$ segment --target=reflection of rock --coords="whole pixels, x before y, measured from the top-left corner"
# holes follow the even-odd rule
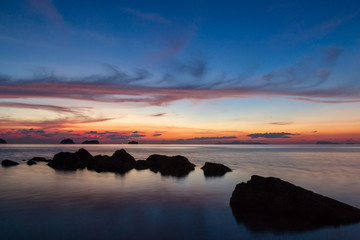
[[[204,166],[201,168],[204,172],[204,175],[207,176],[222,176],[228,172],[229,172],[233,171],[228,167],[222,164],[216,163],[206,162]]]
[[[7,160],[3,160],[1,163],[1,165],[6,167],[11,166],[15,166],[19,164],[20,163],[14,162],[16,161],[9,160],[5,159]]]
[[[252,230],[257,231],[270,231],[277,232],[304,231],[329,226],[337,226],[347,224],[355,223],[360,221],[360,209],[355,208],[345,204],[309,191],[277,178],[270,177],[266,178],[258,176],[252,176],[250,181],[238,184],[232,194],[230,201],[230,205],[234,215],[238,221],[243,223]]]
[[[7,144],[7,142],[3,139],[0,138],[0,144]]]
[[[69,139],[64,139],[59,143],[62,144],[75,144],[73,140],[68,138]]]
[[[32,165],[37,164],[37,162],[35,162],[35,161],[30,159],[30,160],[27,161],[27,165],[31,166]]]
[[[132,141],[128,142],[128,144],[138,144],[138,142],[136,141]]]
[[[168,175],[180,177],[185,176],[191,171],[194,170],[195,165],[190,162],[187,158],[179,155],[170,157],[168,156],[154,154],[150,156],[145,160],[149,162],[153,165],[150,169],[155,172],[159,172],[163,175]]]
[[[49,166],[55,169],[66,170],[74,170],[81,169],[86,167],[86,162],[82,159],[81,159],[79,155],[75,153],[65,152],[62,152],[55,154],[53,160],[48,163]]]
[[[83,142],[81,143],[83,144],[99,144],[99,141],[97,140],[87,140]]]

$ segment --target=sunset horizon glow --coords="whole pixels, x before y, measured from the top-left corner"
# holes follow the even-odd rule
[[[279,144],[313,144],[320,141],[360,144],[360,28],[360,2],[320,1],[315,2],[299,1],[231,1],[227,4],[216,0],[210,4],[186,1],[135,1],[92,1],[89,5],[86,1],[16,0],[4,2],[0,12],[0,138],[10,143],[58,143],[63,139],[71,137],[76,143],[96,139],[105,144],[118,144],[136,141],[140,143],[173,144],[241,144],[256,143]]]

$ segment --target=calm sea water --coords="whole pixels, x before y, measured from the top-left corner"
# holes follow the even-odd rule
[[[0,159],[11,159],[20,162],[18,166],[7,168],[0,167],[0,239],[119,239],[360,239],[360,224],[356,224],[334,228],[325,228],[313,231],[300,233],[287,233],[253,232],[240,223],[236,222],[229,206],[229,200],[236,184],[250,179],[251,175],[274,176],[319,193],[360,208],[360,146],[356,145],[86,145],[15,145],[8,144],[0,146]],[[147,170],[140,171],[132,170],[124,175],[109,173],[98,173],[86,170],[72,172],[56,171],[48,167],[44,162],[29,167],[22,160],[36,156],[49,158],[61,151],[75,151],[84,146],[92,155],[103,154],[111,155],[115,150],[123,148],[138,160],[145,159],[151,154],[182,155],[197,165],[195,170],[184,178],[165,177]],[[222,177],[205,178],[200,167],[207,161],[223,163],[234,170]]]

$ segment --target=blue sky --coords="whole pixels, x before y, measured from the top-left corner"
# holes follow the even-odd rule
[[[63,111],[56,112],[57,107],[80,106],[82,113],[69,118],[86,118],[90,113],[101,122],[114,118],[109,116],[115,102],[122,109],[133,108],[131,116],[121,111],[115,118],[129,117],[128,121],[109,124],[109,128],[116,126],[125,128],[131,131],[129,121],[136,121],[139,112],[148,112],[149,116],[160,114],[167,129],[184,128],[191,125],[185,116],[193,116],[192,122],[204,122],[205,115],[210,123],[204,132],[198,124],[183,137],[195,138],[193,131],[217,137],[231,132],[240,140],[247,140],[249,134],[257,133],[297,131],[298,137],[303,127],[305,132],[318,132],[316,123],[326,116],[347,109],[347,118],[337,120],[332,126],[348,121],[356,122],[360,115],[352,113],[358,108],[360,100],[359,66],[360,62],[360,1],[137,1],[115,1],[15,0],[3,1],[0,11],[0,102],[0,120],[7,126],[3,128],[4,136],[7,129],[40,128],[43,117],[52,121],[70,120]],[[238,122],[239,128],[230,123],[228,130],[217,126],[214,115],[225,112],[223,121],[234,119],[249,119],[260,124],[250,127],[247,122]],[[304,120],[295,127],[297,108],[314,117]],[[352,131],[355,139],[360,131],[358,125],[350,124],[342,134],[348,136]],[[266,125],[275,116],[277,121],[291,126],[275,129]],[[147,124],[139,127],[145,132],[155,124],[149,119]],[[17,116],[20,109],[32,109],[28,116]],[[243,106],[244,117],[239,117],[238,106]],[[175,140],[180,133],[176,132],[173,137],[169,134],[167,140]],[[57,126],[47,131],[58,132],[61,127]],[[327,113],[317,116],[318,108]],[[267,109],[272,109],[273,113],[266,115]],[[35,117],[31,115],[35,111],[40,111]]]

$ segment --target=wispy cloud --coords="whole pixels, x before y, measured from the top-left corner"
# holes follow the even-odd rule
[[[159,133],[151,135],[155,137],[161,136],[163,135]]]
[[[291,138],[290,136],[298,135],[300,134],[296,134],[284,132],[281,132],[277,133],[255,133],[247,135],[248,136],[253,139],[260,138]]]
[[[294,123],[291,122],[272,122],[268,124],[272,125],[289,125]]]
[[[238,138],[235,136],[221,136],[219,137],[197,137],[186,139],[188,141],[196,140],[196,141],[200,140],[201,141],[216,140],[234,139]]]
[[[162,117],[166,115],[166,113],[159,113],[157,114],[153,114],[149,116],[156,117]]]
[[[147,13],[134,9],[130,8],[126,8],[123,10],[139,18],[152,22],[167,24],[169,24],[172,22],[164,17],[163,17],[156,13]]]
[[[50,21],[56,25],[60,26],[63,25],[64,21],[63,22],[63,17],[61,14],[54,5],[51,0],[28,0],[29,5],[40,14],[48,20]]]

